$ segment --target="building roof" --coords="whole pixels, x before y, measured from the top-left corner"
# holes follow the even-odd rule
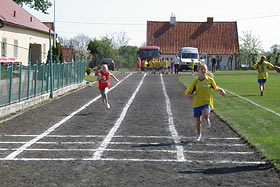
[[[12,0],[0,0],[0,19],[2,19],[4,23],[4,25],[6,24],[11,25],[17,27],[21,27],[23,28],[35,30],[47,33],[49,32],[49,28],[40,21],[35,17],[28,12],[17,4]]]
[[[207,18],[207,22],[177,22],[172,24],[168,22],[147,21],[147,45],[153,45],[161,47],[162,54],[174,54],[178,53],[179,49],[183,47],[194,47],[198,48],[200,54],[219,55],[235,55],[239,53],[239,47],[237,26],[237,22],[214,22],[212,18]]]

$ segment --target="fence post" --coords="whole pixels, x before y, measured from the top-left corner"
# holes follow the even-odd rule
[[[50,45],[49,50],[50,56],[49,54],[50,58],[50,98],[53,98],[53,82],[54,84],[53,75],[53,65],[52,52],[51,37],[51,30],[49,30],[49,47]]]
[[[19,67],[19,101],[21,101],[22,95],[22,64],[20,64]]]
[[[30,96],[30,77],[31,67],[31,63],[29,63],[28,66],[28,76],[27,89],[27,98],[31,97]]]
[[[41,72],[41,94],[44,93],[44,86],[45,72],[45,64],[41,64],[40,66]]]
[[[13,81],[13,65],[9,66],[9,71],[10,69],[9,75],[10,79],[9,83],[10,81],[9,90],[9,104],[13,103],[12,102],[12,94],[13,96],[12,91],[12,87],[13,83],[12,85]]]
[[[38,64],[35,64],[34,67],[34,90],[32,91],[34,91],[33,95],[36,96],[37,94],[37,80],[38,68]]]

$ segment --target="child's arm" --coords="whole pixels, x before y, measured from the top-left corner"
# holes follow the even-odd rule
[[[119,78],[118,80],[115,75],[110,72],[109,71],[110,76],[111,76],[118,82],[119,82]]]

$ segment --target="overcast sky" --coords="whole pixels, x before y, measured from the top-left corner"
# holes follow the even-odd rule
[[[194,21],[202,22],[207,20],[207,17],[213,17],[215,21],[237,21],[239,37],[245,32],[250,32],[261,41],[265,50],[268,51],[273,44],[280,44],[280,0],[256,0],[252,1],[246,0],[196,0],[192,1],[188,0],[174,0],[170,1],[158,0],[68,0],[55,0],[55,11],[53,6],[48,10],[49,14],[45,15],[25,7],[29,12],[42,21],[55,21],[56,31],[60,37],[70,38],[79,34],[84,34],[92,38],[98,38],[120,32],[124,32],[128,35],[130,45],[141,46],[146,40],[146,25],[147,21],[169,21],[170,17],[172,13],[176,16],[176,20],[185,22]],[[54,4],[54,0],[50,1]]]

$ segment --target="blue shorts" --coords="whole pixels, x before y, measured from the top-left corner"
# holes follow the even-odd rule
[[[267,79],[258,79],[258,83],[261,84],[265,84],[266,80]]]
[[[209,109],[208,110],[210,114],[210,105],[206,104],[208,105],[204,105],[199,107],[193,108],[194,113],[194,117],[197,118],[201,116],[202,115],[202,111],[205,109]]]

